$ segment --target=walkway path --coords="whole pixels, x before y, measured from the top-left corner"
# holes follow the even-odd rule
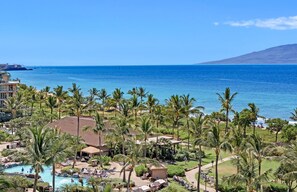
[[[192,170],[185,173],[187,180],[195,186],[197,186],[197,179],[195,177],[198,172],[198,168],[196,168]],[[234,158],[236,156],[229,156],[231,157],[227,157],[219,161],[218,164],[222,163],[226,161],[228,161]],[[207,164],[201,167],[201,170],[205,170],[210,168],[214,165],[212,163],[208,163],[210,164]],[[207,190],[210,192],[215,192],[215,189],[207,187]],[[204,190],[205,188],[205,186],[200,184],[200,188]]]

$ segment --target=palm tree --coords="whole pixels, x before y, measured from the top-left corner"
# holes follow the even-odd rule
[[[237,165],[239,168],[239,173],[232,175],[226,178],[228,179],[229,185],[233,185],[237,183],[243,183],[246,187],[246,191],[249,192],[259,191],[261,187],[261,183],[265,181],[268,181],[268,173],[272,170],[269,170],[264,173],[260,175],[257,174],[257,166],[255,160],[254,153],[253,155],[253,150],[249,149],[248,149],[244,151],[239,155],[239,162],[238,160]]]
[[[140,86],[137,90],[137,94],[140,98],[140,103],[141,107],[143,103],[143,98],[146,98],[148,94],[148,93],[145,88],[141,87]]]
[[[119,107],[119,105],[123,98],[124,92],[122,92],[120,88],[116,88],[112,94],[112,97],[115,103],[116,107],[117,110]]]
[[[73,147],[71,143],[72,138],[71,136],[64,133],[59,133],[61,132],[56,129],[53,129],[52,134],[51,149],[49,155],[50,153],[50,156],[47,161],[46,164],[52,164],[52,180],[53,192],[55,191],[55,176],[56,164],[62,162],[69,156],[73,153]]]
[[[58,106],[57,104],[57,100],[54,96],[50,95],[47,99],[46,106],[50,108],[50,116],[51,114],[50,118],[50,122],[52,122],[53,118],[53,109],[57,107]]]
[[[204,138],[203,140],[204,132],[204,125],[206,121],[205,120],[203,113],[200,113],[197,117],[191,118],[191,127],[190,131],[193,136],[195,137],[195,141],[194,144],[197,145],[198,145],[199,151],[199,156],[198,169],[197,186],[197,191],[199,192],[200,190],[200,180],[201,176],[202,158],[202,144],[204,144]]]
[[[188,144],[187,142],[188,149],[189,151],[190,139],[190,120],[192,115],[196,115],[200,113],[200,109],[205,109],[201,106],[197,107],[194,107],[194,102],[196,101],[193,97],[192,99],[188,93],[187,95],[183,95],[181,96],[182,104],[184,109],[183,114],[184,112],[184,118],[186,122],[186,126],[188,134]]]
[[[127,192],[130,192],[130,184],[132,172],[134,171],[135,166],[142,163],[143,164],[151,163],[155,164],[159,164],[157,162],[151,159],[141,157],[142,155],[142,150],[140,146],[135,143],[135,140],[133,140],[128,142],[128,152],[126,155],[120,154],[115,156],[114,159],[116,161],[121,160],[125,162],[125,163],[121,171],[121,173],[124,172],[125,174],[125,170],[128,168],[129,168],[129,172],[127,184]]]
[[[254,120],[253,115],[250,110],[246,109],[243,109],[239,114],[238,125],[243,127],[243,136],[245,139],[247,135],[246,132],[247,127],[251,125]]]
[[[233,150],[236,156],[235,161],[238,162],[239,160],[239,156],[244,148],[245,148],[246,142],[246,140],[242,135],[241,131],[239,129],[233,128],[232,131],[232,136],[231,141],[233,148]],[[237,166],[237,173],[239,173],[239,166]]]
[[[250,103],[247,105],[251,108],[249,109],[251,113],[251,118],[253,126],[253,134],[255,134],[255,130],[256,124],[257,119],[260,117],[262,118],[263,117],[259,115],[259,109],[254,103]]]
[[[122,141],[122,154],[125,155],[125,148],[126,138],[129,133],[129,130],[130,126],[128,118],[124,116],[118,116],[118,117],[114,119],[115,133],[119,135],[119,139],[120,137]],[[123,178],[123,182],[127,181],[126,180],[125,172],[124,171]],[[123,163],[125,164],[125,160]]]
[[[151,115],[155,107],[156,106],[157,106],[159,102],[158,99],[157,99],[152,95],[154,94],[149,94],[147,97],[147,99],[146,106],[148,110],[150,115]]]
[[[287,125],[288,125],[288,121],[280,119],[281,118],[272,118],[274,119],[269,119],[265,122],[269,125],[268,126],[267,128],[273,132],[274,130],[275,134],[275,142],[279,141],[278,140],[278,135],[281,130]]]
[[[234,99],[237,94],[237,92],[236,92],[232,94],[231,94],[229,86],[228,88],[226,88],[224,93],[222,93],[222,95],[218,93],[217,94],[219,98],[219,100],[221,103],[221,107],[222,107],[221,111],[225,111],[226,119],[225,133],[227,133],[228,129],[229,117],[229,113],[232,112],[233,112],[232,105],[232,103]]]
[[[83,96],[81,92],[77,90],[74,93],[73,91],[73,95],[74,96],[70,97],[69,104],[70,110],[76,115],[77,119],[77,135],[76,133],[77,138],[77,142],[76,144],[78,149],[79,142],[80,124],[80,117],[87,108],[88,110],[88,105],[89,107],[90,103],[86,103],[86,101]],[[75,159],[73,165],[74,168],[76,158],[77,156],[77,152],[75,155]]]
[[[90,101],[94,101],[98,98],[96,98],[99,94],[99,90],[98,92],[97,88],[93,88],[88,91],[90,95],[89,99]]]
[[[221,139],[220,134],[219,127],[214,124],[212,126],[211,124],[211,129],[208,133],[207,137],[208,145],[214,149],[215,155],[216,156],[215,163],[215,175],[216,181],[215,186],[216,192],[218,192],[218,188],[219,184],[218,185],[219,179],[218,181],[219,176],[218,169],[218,163],[221,150],[227,151],[226,150],[232,151],[232,147],[230,143],[229,143],[227,139],[227,135],[226,135],[222,138]]]
[[[52,135],[49,128],[44,127],[32,127],[28,128],[28,135],[29,137],[26,150],[28,155],[28,160],[32,166],[32,167],[35,171],[34,183],[33,188],[33,192],[36,192],[37,182],[39,177],[39,173],[43,171],[43,167],[42,166],[48,159],[48,155],[50,154],[51,148],[51,143]]]
[[[88,130],[88,129],[92,128],[92,131],[96,134],[98,135],[98,146],[101,147],[102,145],[102,133],[104,130],[105,126],[103,118],[101,117],[99,113],[96,113],[95,117],[94,117],[96,125],[95,127],[90,127],[88,126],[84,128],[84,130]]]
[[[276,177],[286,184],[288,188],[288,192],[293,192],[297,187],[297,182],[296,184],[297,176],[297,162],[296,158],[297,154],[297,141],[295,141],[291,143],[286,150],[285,153],[281,158],[281,164],[274,174]]]
[[[65,100],[67,96],[67,91],[65,91],[63,90],[63,86],[56,86],[58,87],[54,88],[54,92],[57,99],[58,116],[58,119],[61,119],[61,106],[62,104]]]
[[[162,111],[163,107],[161,105],[157,105],[154,109],[153,118],[155,122],[156,126],[156,128],[159,128],[159,126],[163,121],[164,117],[163,110]]]
[[[137,116],[138,110],[140,106],[140,102],[138,101],[138,97],[134,95],[131,99],[130,101],[132,110],[133,110],[134,114],[134,120],[136,124],[137,121]]]
[[[248,142],[250,145],[253,153],[258,162],[258,173],[259,177],[261,175],[262,159],[264,158],[265,154],[264,155],[265,148],[265,144],[263,142],[261,137],[257,135],[251,135],[248,140]]]
[[[4,103],[4,108],[5,106],[4,110],[8,111],[12,114],[12,118],[15,119],[17,115],[17,114],[21,109],[23,105],[23,101],[18,99],[14,96],[15,97],[10,97],[5,100]]]
[[[146,117],[142,117],[140,121],[140,125],[139,129],[142,134],[144,138],[144,157],[148,156],[147,155],[147,142],[148,136],[153,130],[153,126],[152,126],[150,118]]]
[[[179,141],[179,130],[180,120],[182,119],[184,112],[184,110],[181,98],[177,95],[172,95],[169,100],[166,100],[167,105],[169,109],[168,111],[172,118],[171,119],[173,122],[173,136],[174,134],[174,128],[178,129],[177,130],[177,138]]]
[[[102,102],[101,105],[102,103],[103,117],[104,119],[104,113],[105,109],[106,105],[105,107],[106,103],[106,101],[110,96],[109,94],[108,96],[106,89],[101,89],[99,92],[98,96],[99,98]]]
[[[137,96],[138,89],[136,86],[134,89],[133,87],[130,91],[129,89],[127,93],[131,95],[132,96]]]
[[[297,109],[296,107],[292,113],[291,111],[291,115],[293,115],[289,118],[295,121],[297,121]]]

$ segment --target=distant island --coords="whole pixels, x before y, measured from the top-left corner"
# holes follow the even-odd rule
[[[28,69],[25,67],[19,64],[11,64],[5,63],[7,64],[0,64],[0,70],[2,71],[6,71],[21,70],[31,70],[33,69]]]
[[[221,60],[205,62],[199,64],[297,64],[297,44],[287,44],[289,45],[284,45],[270,48],[260,51],[254,52],[239,56]]]

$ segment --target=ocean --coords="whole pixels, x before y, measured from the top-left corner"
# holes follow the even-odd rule
[[[289,119],[290,114],[297,105],[297,65],[185,65],[171,66],[166,65],[162,66],[82,66],[36,67],[31,71],[10,71],[13,79],[18,78],[25,84],[34,86],[38,89],[42,89],[46,86],[55,87],[62,84],[65,88],[70,88],[73,82],[79,84],[86,97],[88,90],[94,87],[98,89],[105,88],[110,94],[116,88],[121,88],[126,94],[129,89],[142,86],[160,100],[161,103],[165,103],[165,99],[169,98],[172,94],[189,94],[197,100],[195,105],[201,105],[205,107],[205,113],[220,110],[220,104],[216,93],[222,93],[226,87],[230,87],[231,92],[239,92],[233,103],[234,110],[241,110],[246,107],[248,103],[253,102],[260,108],[260,114],[266,117],[271,118],[277,117]]]

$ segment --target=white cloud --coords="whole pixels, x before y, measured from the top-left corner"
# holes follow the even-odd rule
[[[225,24],[236,27],[252,27],[267,28],[275,30],[282,30],[297,29],[297,16],[292,16],[290,17],[282,17],[266,19],[244,20],[246,21],[232,21],[224,23]]]

